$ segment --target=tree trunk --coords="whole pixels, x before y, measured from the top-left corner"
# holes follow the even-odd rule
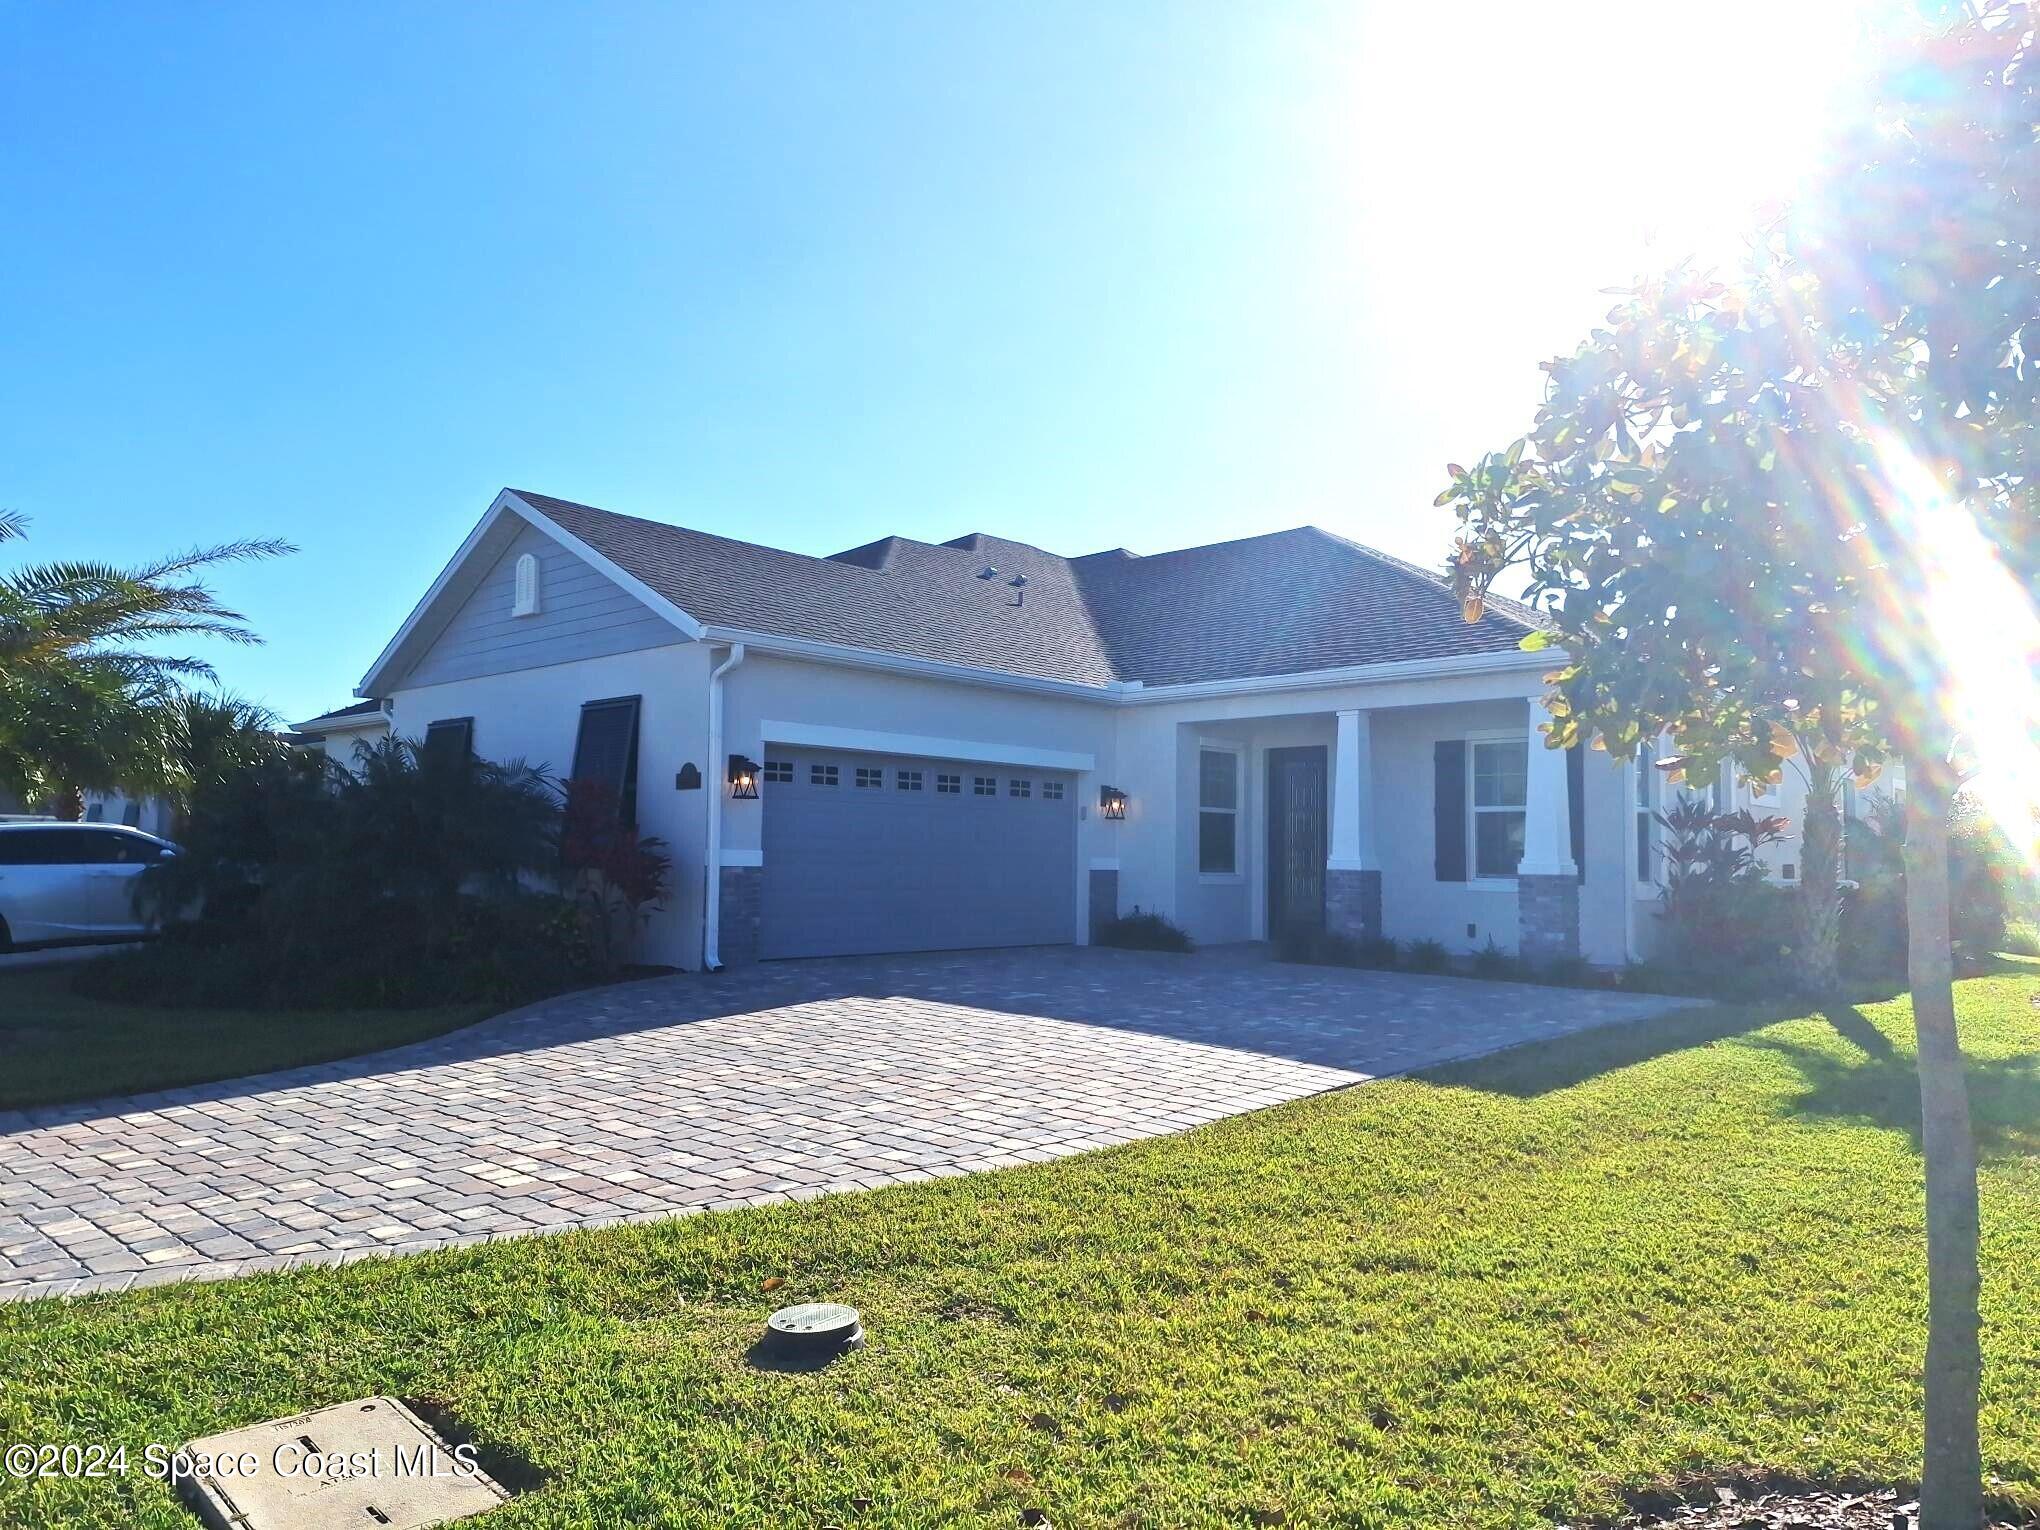
[[[1820,998],[1832,995],[1840,986],[1838,951],[1841,905],[1839,888],[1841,828],[1837,801],[1839,778],[1831,766],[1806,758],[1807,787],[1802,817],[1797,911],[1796,978],[1803,992]]]
[[[1924,1374],[1925,1396],[1924,1461],[1920,1530],[1976,1530],[1984,1521],[1978,1416],[1981,1370],[1979,1292],[1979,1201],[1975,1147],[1954,1010],[1947,845],[1952,785],[1940,760],[1907,761],[1906,895],[1909,926],[1909,977],[1915,1022],[1926,1186],[1929,1318]]]
[[[85,808],[83,792],[74,785],[58,789],[51,799],[49,805],[52,815],[60,821],[75,822],[82,820]]]

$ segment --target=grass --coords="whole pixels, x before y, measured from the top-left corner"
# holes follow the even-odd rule
[[[577,1527],[1010,1527],[1033,1504],[1067,1527],[1448,1526],[1495,1530],[1614,1510],[1623,1491],[1713,1469],[1769,1467],[1822,1479],[1913,1475],[1923,1308],[1921,1194],[1907,1010],[1902,1001],[1793,1019],[1711,1010],[1595,1033],[1049,1165],[782,1207],[119,1297],[0,1307],[0,1438],[144,1447],[382,1390],[443,1405],[530,1493],[487,1519],[493,1530]],[[1966,981],[1960,995],[1983,1145],[1987,1344],[1984,1453],[2002,1495],[2040,1506],[2040,971]],[[0,1475],[0,1525],[182,1529],[189,1520],[150,1480],[12,1482]],[[831,1297],[864,1309],[870,1345],[818,1374],[763,1370],[747,1354],[770,1307]]]
[[[70,969],[58,966],[0,974],[0,1109],[103,1097],[205,1082],[351,1056],[436,1035],[484,1017],[491,1006],[472,1005],[401,1011],[281,1012],[144,1008],[81,997],[69,990]]]

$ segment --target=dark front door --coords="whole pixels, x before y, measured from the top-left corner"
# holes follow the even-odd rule
[[[1267,752],[1268,852],[1268,929],[1271,940],[1298,929],[1323,929],[1324,922],[1325,869],[1328,850],[1327,803],[1327,749],[1323,746],[1274,748]]]

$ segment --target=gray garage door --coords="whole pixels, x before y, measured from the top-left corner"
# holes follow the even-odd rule
[[[791,957],[1061,943],[1075,938],[1077,802],[1074,781],[1067,773],[920,758],[768,748],[762,779],[764,874],[760,937],[764,956]]]

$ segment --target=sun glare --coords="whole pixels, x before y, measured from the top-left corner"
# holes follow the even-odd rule
[[[1899,630],[1911,628],[1933,646],[1939,671],[1953,678],[1941,701],[1945,721],[1958,734],[1960,751],[1977,772],[1966,788],[2012,842],[2029,870],[2040,871],[2040,747],[2035,744],[2040,722],[2040,617],[2030,596],[1998,558],[1968,510],[1950,500],[1933,473],[1903,446],[1886,440],[1878,449],[1886,481],[1899,500],[1898,521],[1912,543],[1920,585],[1912,612],[1891,613]]]

